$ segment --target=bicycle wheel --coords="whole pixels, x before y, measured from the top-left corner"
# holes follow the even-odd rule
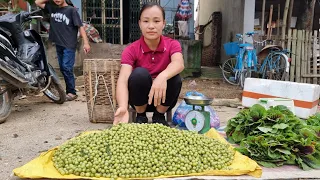
[[[243,66],[240,76],[240,84],[241,88],[244,88],[245,80],[246,78],[250,78],[252,74],[252,70],[251,67],[248,67],[248,57],[247,52],[246,52],[243,57],[244,57]]]
[[[221,68],[222,69],[222,73],[225,80],[226,81],[230,84],[233,85],[239,85],[239,79],[236,75],[236,71],[235,73],[234,69],[236,65],[236,58],[231,58],[227,60],[223,63],[223,64]]]
[[[287,65],[287,61],[284,54],[278,53],[273,55],[266,61],[268,61],[264,67],[265,68],[263,72],[264,72],[264,76],[262,76],[266,79],[279,80],[284,81],[287,75],[286,69]]]

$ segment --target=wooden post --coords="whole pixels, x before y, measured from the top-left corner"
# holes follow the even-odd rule
[[[261,22],[262,24],[261,25],[262,35],[265,35],[264,27],[265,19],[265,8],[266,0],[263,0],[262,9],[262,18]]]
[[[278,4],[278,12],[277,25],[277,38],[281,39],[279,37],[280,31],[279,33],[280,29],[280,10],[281,12],[280,4]]]
[[[308,31],[306,32],[305,45],[305,54],[306,66],[306,70],[305,74],[310,74],[310,52],[311,54],[309,40],[311,35],[310,31]],[[310,79],[308,76],[306,79],[306,83],[310,83]]]
[[[271,33],[272,27],[272,23],[273,9],[273,5],[271,5],[270,8],[269,20],[268,27],[269,25],[267,35],[268,38],[266,39],[271,39]]]
[[[283,18],[282,29],[282,39],[281,37],[282,41],[281,46],[284,47],[285,47],[285,36],[286,30],[287,18],[288,10],[290,2],[290,0],[286,0],[286,2],[284,12]]]
[[[301,51],[302,35],[302,30],[298,30],[297,46],[296,57],[297,55],[296,60],[296,82],[301,82]]]
[[[312,53],[313,38],[312,33],[313,35],[312,31],[309,31],[309,42],[308,51],[309,49],[308,57],[309,55],[308,59],[309,63],[308,62],[309,67],[309,71],[308,74],[311,74],[311,65],[312,61],[311,63]],[[312,83],[312,79],[310,77],[309,80],[310,82],[308,83]]]
[[[295,29],[293,30],[292,43],[292,52],[294,55],[293,54],[290,68],[290,81],[293,82],[295,81],[295,75],[296,71],[295,73],[296,57],[296,51],[297,35],[297,30]]]
[[[291,50],[291,45],[292,35],[292,31],[290,28],[288,31],[288,39],[287,48],[290,52]],[[286,81],[289,81],[291,79],[289,77],[291,76],[287,75],[286,77]],[[291,58],[292,58],[292,55],[291,54],[287,55]],[[291,70],[290,69],[289,74],[291,74]]]
[[[116,110],[116,102],[117,104],[116,99],[116,83],[117,79],[115,77],[115,71],[117,71],[117,68],[115,64],[112,64],[111,67],[111,78],[112,94],[112,98],[114,110]],[[114,63],[116,63],[115,61]],[[106,88],[108,88],[107,86]]]
[[[313,75],[317,75],[317,51],[316,47],[318,38],[318,32],[316,29],[314,32],[313,47]],[[317,84],[317,79],[315,76],[313,79],[313,84]]]
[[[297,48],[297,49],[296,53],[297,51],[296,67],[296,82],[301,82],[301,51],[302,35],[302,30],[298,30]]]
[[[93,94],[92,76],[92,63],[86,62],[85,60],[85,62],[87,65],[85,71],[89,72],[88,73],[89,81],[88,79],[89,86],[89,90],[90,102],[89,100],[90,104],[90,109],[92,110],[89,112],[95,111],[92,109],[94,107]],[[92,113],[91,113],[89,115],[89,117],[93,118],[91,117]]]
[[[304,75],[306,71],[305,70],[306,65],[305,62],[305,35],[306,37],[305,32],[305,30],[302,30],[301,46],[301,81],[303,83],[305,83],[305,79],[302,75]]]
[[[291,22],[292,14],[293,10],[294,0],[290,0],[290,5],[288,14],[287,25],[286,30],[287,28],[287,30],[291,28]]]

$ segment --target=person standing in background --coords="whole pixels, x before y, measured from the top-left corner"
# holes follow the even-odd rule
[[[75,88],[75,79],[73,71],[75,60],[75,55],[77,44],[77,36],[79,31],[84,42],[83,48],[86,54],[90,51],[90,47],[88,39],[81,20],[76,8],[68,4],[73,5],[70,0],[52,0],[56,5],[51,4],[49,0],[35,0],[36,5],[43,9],[50,14],[50,24],[49,39],[56,44],[56,48],[60,69],[60,70],[64,77],[66,88],[67,100],[69,101],[76,100],[77,96]]]

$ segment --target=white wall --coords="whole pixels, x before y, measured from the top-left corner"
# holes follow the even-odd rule
[[[202,25],[206,24],[208,22],[209,18],[213,12],[218,11],[222,11],[222,6],[223,8],[224,2],[226,0],[198,0],[200,1],[199,14],[199,24]]]
[[[238,33],[243,33],[244,29],[244,16],[245,0],[200,0],[199,21],[199,25],[204,25],[208,22],[210,17],[212,13],[217,11],[222,13],[222,24],[221,57],[221,63],[228,58],[225,54],[225,52],[223,48],[223,44],[230,41],[230,40],[234,41],[236,40],[235,35]],[[211,35],[210,28],[206,28],[208,32],[204,32],[204,39],[207,40],[211,40]],[[250,17],[251,12],[254,19],[254,11],[255,9],[253,5],[252,11],[248,12],[246,16]],[[250,18],[247,18],[247,22],[249,25]],[[208,45],[207,42],[206,40],[206,45]],[[255,0],[248,0],[253,1]],[[254,23],[254,21],[251,22]]]
[[[254,31],[254,23],[255,5],[255,0],[245,0],[244,11],[244,20],[243,31],[244,33],[249,32],[250,32]],[[250,38],[246,36],[244,37],[244,41],[251,43],[253,43],[253,41],[251,37]]]

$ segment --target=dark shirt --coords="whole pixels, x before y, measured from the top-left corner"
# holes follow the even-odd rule
[[[50,16],[50,24],[49,39],[57,44],[66,48],[73,49],[75,50],[77,45],[77,41],[78,29],[82,26],[82,22],[76,8],[72,7],[73,6],[60,7],[52,5],[48,3],[45,6],[44,10],[48,12]]]

